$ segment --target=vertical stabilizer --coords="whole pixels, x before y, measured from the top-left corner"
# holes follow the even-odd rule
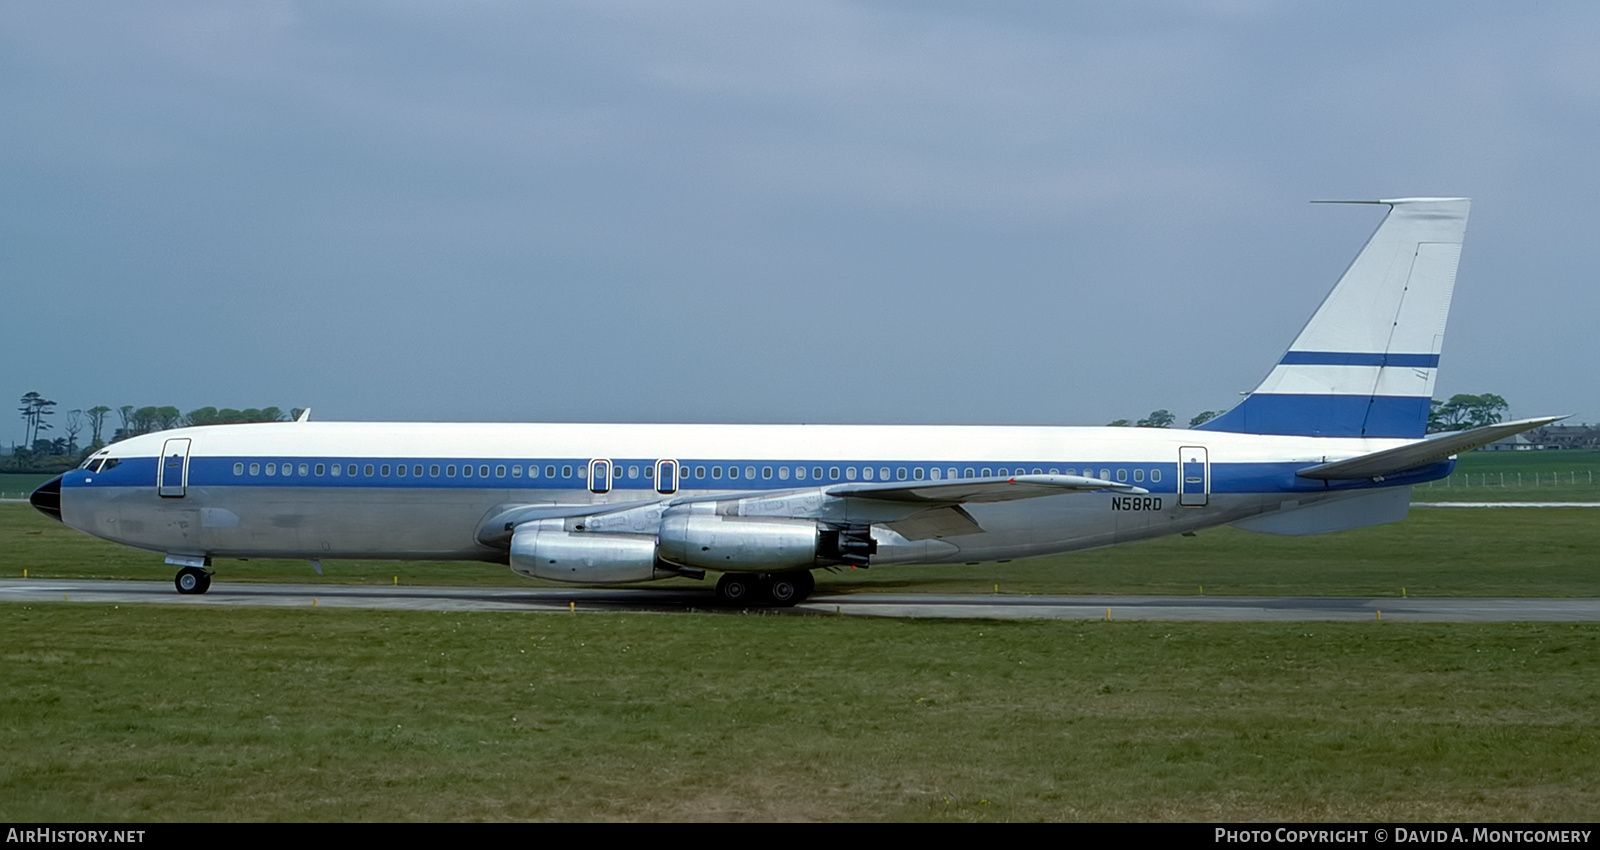
[[[1392,208],[1380,226],[1267,378],[1234,409],[1199,427],[1209,430],[1246,433],[1338,437],[1419,437],[1424,436],[1470,201],[1464,198],[1410,198],[1374,202]]]

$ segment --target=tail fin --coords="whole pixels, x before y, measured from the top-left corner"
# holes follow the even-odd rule
[[[1337,437],[1421,437],[1425,434],[1443,336],[1471,200],[1463,198],[1410,198],[1372,202],[1389,205],[1391,211],[1272,371],[1252,393],[1226,414],[1201,425],[1200,429],[1244,433]]]

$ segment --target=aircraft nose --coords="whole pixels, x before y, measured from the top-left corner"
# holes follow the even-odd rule
[[[37,488],[31,495],[28,501],[39,511],[58,521],[62,521],[61,500],[60,491],[63,476],[59,475]]]

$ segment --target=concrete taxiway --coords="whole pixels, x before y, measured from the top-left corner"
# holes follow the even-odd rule
[[[1423,622],[1600,622],[1600,598],[1406,598],[1026,595],[879,593],[828,594],[824,592],[791,609],[764,609],[789,614],[929,618],[1212,621],[1336,621],[1389,620]],[[216,582],[206,595],[179,596],[169,582],[0,579],[0,601],[230,606],[313,607],[410,610],[551,612],[584,611],[680,612],[715,609],[710,593],[696,589],[629,589],[478,587],[417,587]]]

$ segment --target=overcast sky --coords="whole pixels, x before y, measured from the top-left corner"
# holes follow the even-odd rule
[[[1382,207],[1311,206],[1310,199],[1464,195],[1474,198],[1437,394],[1499,392],[1517,415],[1564,414],[1598,422],[1596,199],[1600,197],[1600,3],[1186,2],[1129,4],[753,3],[46,3],[0,0],[0,391],[44,393],[64,410],[104,404],[312,408],[316,419],[1100,424],[1166,407],[1180,418],[1230,406],[1265,374],[1382,217]],[[22,439],[17,415],[0,440]]]

